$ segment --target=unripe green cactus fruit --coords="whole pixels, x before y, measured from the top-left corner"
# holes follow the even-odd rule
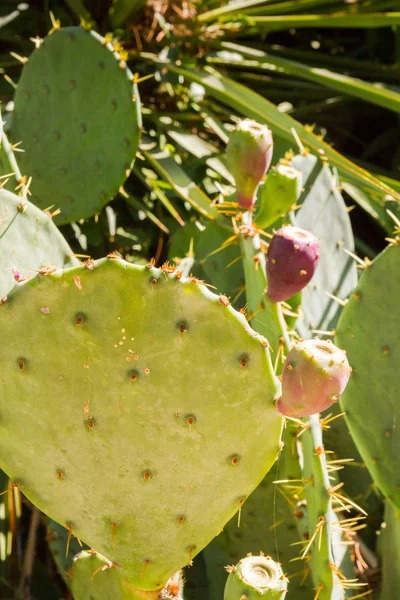
[[[345,353],[328,341],[313,339],[298,342],[290,351],[286,359],[282,376],[282,397],[278,400],[277,408],[284,416],[297,417],[309,416],[324,411],[337,401],[344,390],[349,379],[351,370]]]
[[[93,31],[87,31],[81,27],[70,27],[57,30],[45,38],[40,46],[36,48],[25,65],[16,91],[11,136],[14,142],[22,142],[23,152],[19,157],[21,171],[32,178],[32,201],[42,209],[55,204],[62,212],[56,219],[56,223],[64,223],[88,217],[101,209],[117,192],[126,179],[135,157],[139,139],[140,116],[137,86],[122,56],[114,51],[112,44]]]
[[[282,419],[273,406],[280,389],[265,341],[250,329],[244,316],[233,309],[226,298],[214,295],[205,286],[167,274],[168,270],[140,267],[112,257],[61,272],[38,276],[16,287],[10,294],[7,303],[0,306],[0,380],[3,384],[0,399],[0,465],[33,503],[117,566],[128,583],[138,590],[160,590],[172,574],[189,563],[239,509],[275,461],[279,449]]]
[[[240,561],[237,566],[227,567],[229,574],[224,593],[224,600],[256,600],[261,596],[268,600],[284,600],[287,590],[288,580],[284,575],[280,565],[274,561],[270,557],[250,555]]]
[[[239,122],[238,126],[231,135],[227,147],[227,161],[228,167],[235,180],[237,201],[240,207],[247,209],[251,209],[255,202],[256,198],[256,191],[260,182],[266,173],[271,163],[273,150],[273,143],[272,134],[268,127],[250,119],[246,119]]]

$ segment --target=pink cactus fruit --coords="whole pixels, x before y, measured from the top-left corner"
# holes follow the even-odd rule
[[[279,229],[274,235],[269,246],[267,257],[268,298],[274,302],[284,301],[300,291],[307,285],[314,275],[319,261],[320,251],[319,241],[311,232],[295,227],[287,225]]]
[[[247,210],[252,208],[256,200],[256,192],[260,182],[263,178],[270,166],[273,152],[273,143],[272,134],[266,125],[260,124],[253,120],[246,119],[239,122],[235,130],[231,135],[227,147],[227,162],[228,168],[235,180],[236,186],[236,195],[239,206]]]
[[[322,341],[317,339],[299,341],[289,352],[284,365],[282,377],[282,394],[277,403],[277,408],[280,413],[289,417],[300,417],[313,415],[328,409],[342,394],[348,382],[351,370],[345,353],[329,341]]]

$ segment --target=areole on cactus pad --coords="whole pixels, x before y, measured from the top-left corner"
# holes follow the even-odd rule
[[[0,465],[34,504],[116,565],[127,582],[138,590],[160,590],[172,574],[190,562],[238,510],[272,465],[279,450],[282,419],[273,406],[280,389],[264,339],[250,329],[244,316],[233,309],[226,298],[215,295],[194,280],[180,278],[176,271],[139,267],[112,257],[67,270],[41,275],[16,286],[0,309],[0,380],[3,385],[0,400]]]

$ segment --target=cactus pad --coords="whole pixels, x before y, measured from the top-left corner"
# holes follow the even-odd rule
[[[159,590],[174,572],[188,564],[238,510],[272,465],[278,453],[282,421],[273,404],[280,390],[264,340],[248,327],[245,317],[233,309],[228,302],[192,280],[183,280],[160,269],[139,267],[112,257],[64,271],[40,275],[16,287],[0,310],[0,380],[3,384],[0,402],[0,465],[33,503],[115,564],[129,584],[140,590]]]
[[[0,188],[0,298],[4,297],[15,284],[12,267],[16,267],[22,278],[29,278],[35,275],[35,270],[40,268],[50,263],[63,268],[78,265],[79,261],[72,255],[72,251],[50,217],[25,199]]]
[[[353,438],[363,459],[375,482],[390,502],[400,510],[400,437],[397,430],[400,417],[400,407],[398,399],[398,367],[400,360],[398,341],[398,335],[400,328],[400,314],[398,309],[399,287],[399,280],[397,276],[400,266],[400,246],[395,244],[384,250],[362,274],[359,284],[343,311],[338,324],[336,340],[341,347],[346,350],[353,373],[347,388],[340,401],[342,409],[346,412],[346,420]]]
[[[136,154],[139,134],[138,125],[139,117],[136,85],[132,83],[132,75],[110,44],[94,32],[78,27],[62,28],[46,37],[42,45],[33,52],[23,69],[16,93],[11,136],[14,142],[21,141],[25,152],[19,157],[21,171],[32,178],[32,201],[42,209],[55,204],[62,210],[56,222],[64,223],[90,216],[103,207],[116,193],[125,180]]]
[[[288,581],[283,572],[280,564],[262,554],[259,556],[254,556],[250,555],[240,561],[237,566],[228,567],[230,573],[225,587],[224,600],[238,600],[242,599],[255,600],[261,596],[268,600],[284,600],[287,590]]]

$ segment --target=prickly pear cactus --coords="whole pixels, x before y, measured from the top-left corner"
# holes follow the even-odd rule
[[[229,575],[225,589],[224,600],[238,600],[242,598],[250,600],[255,600],[261,596],[268,600],[284,600],[287,591],[288,581],[283,572],[281,566],[269,557],[262,554],[258,556],[250,555],[243,559],[235,566],[228,567]]]
[[[0,400],[0,464],[31,501],[114,564],[131,586],[146,591],[161,589],[172,574],[189,563],[238,510],[272,465],[278,453],[282,421],[273,404],[280,390],[264,339],[249,329],[245,317],[230,307],[227,298],[216,296],[193,280],[182,280],[165,270],[134,266],[112,257],[77,268],[37,277],[17,287],[0,308],[0,325],[3,340],[0,349],[0,380],[5,383]]]
[[[78,260],[73,256],[72,251],[65,240],[52,221],[51,217],[33,205],[28,200],[3,189],[0,189],[0,298],[4,298],[14,285],[18,279],[28,279],[35,275],[37,270],[51,263],[59,267],[65,268],[79,264]]]
[[[56,222],[64,223],[90,216],[103,207],[116,193],[125,180],[134,160],[138,145],[140,116],[137,88],[122,56],[114,52],[111,44],[94,32],[78,27],[61,28],[45,38],[40,47],[36,48],[23,69],[16,92],[11,136],[14,143],[22,140],[23,152],[20,157],[20,166],[24,175],[32,176],[32,201],[43,209],[55,204],[61,211]]]
[[[338,324],[336,338],[339,345],[346,350],[349,362],[354,371],[348,386],[340,401],[349,429],[361,455],[376,484],[395,508],[400,509],[400,438],[397,427],[400,417],[400,406],[398,400],[398,368],[400,357],[398,350],[398,333],[400,329],[400,314],[398,308],[399,286],[397,274],[400,267],[400,245],[395,242],[381,253],[363,272],[358,286],[350,298],[342,313]]]

